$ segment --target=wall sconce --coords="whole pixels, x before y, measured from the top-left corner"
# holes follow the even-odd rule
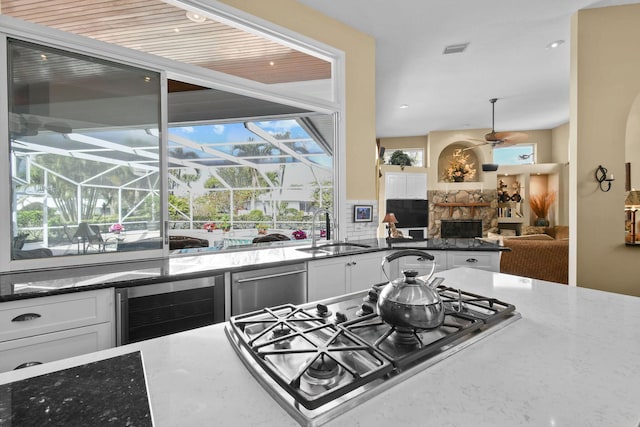
[[[389,224],[387,225],[388,231],[388,240],[390,240],[392,236],[392,228],[395,228],[395,224],[399,222],[396,218],[394,213],[386,213],[386,214],[382,222]]]
[[[615,179],[612,173],[608,179],[607,176],[607,169],[600,165],[599,165],[595,173],[595,177],[599,184],[600,191],[607,192],[611,189],[611,184]]]

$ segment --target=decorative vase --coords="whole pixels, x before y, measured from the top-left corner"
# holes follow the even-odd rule
[[[535,226],[542,226],[546,227],[549,226],[549,221],[545,218],[537,218],[535,221]]]
[[[453,176],[454,182],[464,182],[464,176],[454,176],[454,178]]]

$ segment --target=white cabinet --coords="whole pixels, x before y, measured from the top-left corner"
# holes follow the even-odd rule
[[[491,271],[499,272],[500,252],[496,251],[434,251],[424,250],[429,254],[433,255],[436,266],[434,271],[437,272],[459,267],[469,267]],[[406,270],[417,270],[419,275],[427,275],[431,271],[432,261],[416,256],[408,256],[397,259],[397,267],[399,271],[393,271],[397,273]],[[400,273],[395,275],[399,277]]]
[[[33,362],[46,362],[109,348],[114,345],[114,299],[113,288],[5,302],[0,304],[0,372],[11,370],[24,363]]]
[[[316,301],[339,295],[346,294],[346,257],[335,257],[308,262],[307,271],[307,287],[308,301]]]
[[[427,175],[423,173],[404,173],[388,172],[385,176],[385,199],[427,199]]]
[[[9,371],[23,364],[31,362],[38,362],[42,363],[88,353],[112,347],[110,338],[112,334],[112,323],[101,323],[99,324],[44,334],[21,339],[0,342],[0,372]]]
[[[365,254],[351,256],[347,268],[348,281],[347,282],[347,292],[354,292],[362,290],[370,289],[372,285],[387,281],[382,272],[381,266],[383,258],[386,256],[387,252],[374,252]]]
[[[369,289],[372,285],[386,281],[381,271],[381,262],[387,252],[376,252],[347,256],[333,257],[325,259],[321,259],[308,262],[307,273],[307,288],[309,301],[315,301],[361,290]]]
[[[478,251],[447,251],[447,264],[449,269],[460,267],[469,267],[491,271],[499,272],[500,252]]]

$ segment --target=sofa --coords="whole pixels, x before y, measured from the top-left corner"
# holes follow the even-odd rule
[[[567,284],[568,280],[569,247],[568,234],[568,227],[564,226],[546,227],[530,227],[524,226],[520,236],[502,236],[502,244],[511,250],[502,252],[500,263],[500,272],[537,279]]]

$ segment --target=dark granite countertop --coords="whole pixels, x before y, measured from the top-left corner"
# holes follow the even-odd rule
[[[279,244],[257,244],[250,248],[243,246],[225,252],[199,250],[161,259],[104,264],[48,270],[37,270],[0,274],[0,303],[8,301],[111,287],[119,288],[182,280],[230,272],[303,262],[311,260],[339,256],[353,255],[393,249],[416,249],[437,251],[444,250],[467,251],[501,251],[507,249],[496,243],[481,239],[427,239],[423,240],[401,239],[388,240],[383,238],[352,241],[347,242],[367,247],[351,247],[347,250],[341,250],[330,253],[305,252],[304,249],[310,247],[310,243],[276,242]]]
[[[145,375],[140,351],[130,353],[13,382],[0,386],[0,425],[28,427],[65,426],[121,426],[140,427],[153,426]]]

